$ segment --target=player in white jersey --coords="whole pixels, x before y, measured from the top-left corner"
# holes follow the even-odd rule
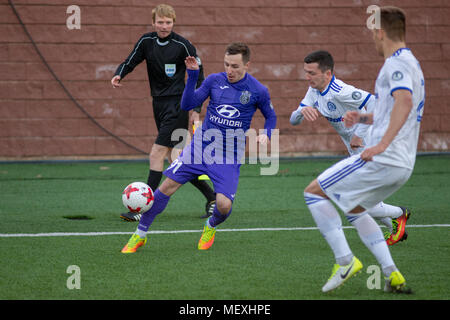
[[[359,124],[349,128],[344,125],[343,118],[344,114],[351,109],[365,113],[367,104],[373,104],[376,98],[369,93],[346,83],[336,78],[333,73],[334,67],[334,60],[331,54],[326,51],[320,50],[311,53],[306,56],[304,60],[304,67],[306,78],[309,82],[310,86],[298,109],[293,112],[290,119],[291,125],[299,125],[304,118],[308,121],[314,121],[318,119],[319,114],[325,117],[334,128],[340,136],[351,156],[362,152],[365,143],[364,138],[369,126],[364,124]],[[409,208],[394,206],[380,202],[367,212],[390,229],[385,235],[388,245],[392,245],[407,238],[406,227],[406,222],[410,215]]]
[[[385,277],[385,292],[412,292],[405,286],[407,282],[394,263],[380,228],[371,216],[366,211],[391,195],[406,183],[412,173],[416,155],[420,124],[424,103],[424,78],[418,62],[406,47],[405,38],[406,16],[401,9],[394,7],[380,7],[380,28],[372,30],[377,52],[385,57],[385,62],[376,81],[375,92],[376,101],[373,107],[373,113],[361,114],[357,111],[348,111],[344,116],[344,124],[349,127],[358,123],[372,124],[366,137],[367,146],[362,153],[345,159],[326,170],[307,186],[304,191],[305,201],[320,231],[333,251],[336,261],[330,277],[321,290],[325,292],[335,289],[363,268],[362,264],[353,254],[348,244],[342,229],[342,222],[338,213],[331,201],[337,205],[356,229],[361,240],[372,253],[380,264]]]

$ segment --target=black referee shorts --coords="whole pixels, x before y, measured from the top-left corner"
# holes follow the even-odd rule
[[[189,112],[181,109],[180,104],[181,96],[167,96],[165,97],[153,97],[153,111],[158,133],[155,143],[164,146],[171,148],[183,148],[186,141],[186,137],[189,121]],[[182,135],[177,133],[173,138],[172,133],[177,129],[186,129],[182,131]]]

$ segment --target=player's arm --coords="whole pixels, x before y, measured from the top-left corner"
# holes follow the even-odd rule
[[[264,128],[264,133],[259,135],[257,138],[258,142],[264,145],[268,143],[271,137],[272,133],[276,126],[277,117],[274,110],[273,106],[271,102],[270,95],[267,88],[262,96],[262,100],[259,104],[259,107],[265,119]]]
[[[293,125],[299,125],[304,118],[308,121],[314,121],[318,118],[319,114],[318,110],[314,106],[316,100],[314,97],[313,90],[310,86],[305,96],[301,102],[297,110],[293,111],[291,115],[290,122]]]
[[[360,123],[358,123],[351,139],[350,143],[350,147],[353,149],[364,147],[364,142],[363,138],[366,136],[369,125]],[[360,109],[360,114],[367,114],[367,108],[368,107],[364,106]],[[370,102],[374,102],[374,98],[369,93]]]
[[[412,94],[409,90],[403,89],[399,89],[391,93],[395,100],[391,115],[389,125],[385,133],[380,142],[376,145],[363,151],[361,155],[361,159],[368,161],[372,160],[372,157],[385,151],[394,139],[406,121],[411,110],[413,106],[412,99]]]
[[[203,65],[201,60],[198,56],[196,50],[196,49],[188,40],[186,44],[186,45],[188,49],[189,55],[195,57],[196,60],[199,67],[199,73],[198,78],[196,84],[196,89],[198,89],[201,85],[205,79]],[[202,105],[199,105],[193,109],[193,111],[191,114],[191,123],[195,123],[192,121],[198,122],[199,120],[199,114],[201,113]]]
[[[133,50],[124,62],[120,64],[116,70],[111,82],[114,88],[121,86],[120,81],[129,73],[133,71],[135,67],[143,61],[145,57],[143,42],[145,40],[143,36],[136,44]]]
[[[201,125],[200,116],[202,105],[199,105],[192,110],[190,117],[190,124],[198,128]],[[198,79],[196,85],[196,89],[198,89],[201,85],[205,79],[204,74],[204,69],[200,59],[196,54],[194,55],[199,65],[199,74]]]
[[[296,110],[292,112],[290,119],[290,123],[293,125],[297,125],[301,123],[305,117],[308,121],[313,121],[317,119],[318,115],[318,111],[314,107],[308,106],[306,105],[302,102]]]
[[[299,125],[302,121],[304,117],[303,116],[301,112],[302,104],[300,104],[300,106],[295,110],[291,113],[290,121],[291,125]]]
[[[363,114],[355,110],[351,110],[346,112],[343,118],[344,124],[347,128],[349,128],[359,123],[369,125],[373,124],[373,113],[363,113]]]
[[[198,89],[195,89],[196,85],[199,76],[199,72],[200,67],[195,57],[190,56],[185,59],[185,61],[188,77],[181,101],[181,109],[186,110],[190,110],[195,108],[200,105],[208,98],[209,94],[209,88],[210,82],[207,78]]]

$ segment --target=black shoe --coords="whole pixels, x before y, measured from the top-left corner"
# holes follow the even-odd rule
[[[120,215],[120,218],[126,221],[130,222],[134,222],[139,221],[142,215],[143,214],[137,213],[127,212],[129,213],[124,213]]]
[[[201,218],[206,218],[210,217],[213,213],[215,206],[215,200],[212,201],[208,202],[207,201],[205,208],[205,215],[201,216]]]

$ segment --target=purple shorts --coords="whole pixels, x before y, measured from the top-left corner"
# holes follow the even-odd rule
[[[221,193],[223,194],[232,201],[234,200],[238,185],[240,172],[240,164],[187,164],[183,163],[180,156],[164,171],[164,175],[173,180],[181,184],[184,184],[205,173],[210,179],[213,184],[214,190],[217,193]]]

